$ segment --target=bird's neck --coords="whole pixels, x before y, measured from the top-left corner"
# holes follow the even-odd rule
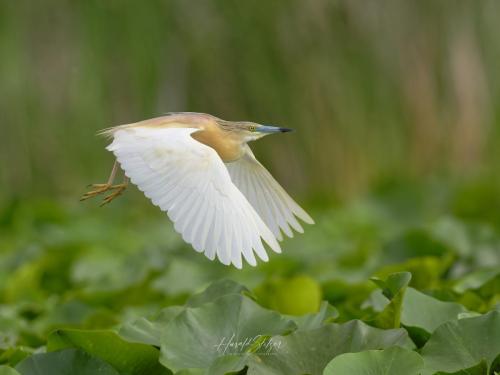
[[[211,128],[199,131],[192,134],[193,138],[202,143],[214,149],[218,154],[221,159],[225,162],[229,162],[237,160],[243,156],[245,148],[244,147],[246,143],[238,133],[225,131],[218,128]]]

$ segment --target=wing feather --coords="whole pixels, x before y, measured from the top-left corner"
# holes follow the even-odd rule
[[[277,220],[274,219],[273,211],[272,207],[267,200],[267,198],[262,192],[262,187],[257,179],[250,173],[245,173],[244,178],[248,181],[247,185],[241,184],[241,187],[244,189],[243,192],[247,197],[247,194],[252,196],[250,202],[254,202],[254,208],[257,207],[260,209],[260,214],[264,221],[268,226],[279,241],[283,239]],[[246,170],[243,168],[239,168],[242,172]]]
[[[246,197],[269,228],[277,239],[281,241],[283,239],[282,232],[289,237],[293,237],[293,230],[302,233],[303,229],[296,217],[309,224],[314,224],[313,220],[286,192],[265,168],[257,160],[248,146],[246,146],[246,151],[244,156],[237,161],[226,164],[229,172],[234,183]]]
[[[256,264],[255,252],[261,260],[268,261],[268,256],[262,241],[267,243],[274,252],[281,252],[280,247],[272,232],[238,188],[233,183],[225,165],[214,150],[192,138],[191,134],[199,129],[175,128],[150,128],[132,127],[120,129],[114,132],[114,139],[107,149],[113,152],[125,173],[152,202],[166,212],[185,241],[191,244],[196,251],[203,252],[210,259],[218,258],[223,264],[232,264],[238,268],[242,268],[242,259],[252,265]]]
[[[208,247],[214,250],[212,250],[214,254],[215,255],[211,255],[211,259],[214,259],[217,248],[219,248],[219,240],[223,234],[222,232],[223,228],[223,212],[218,208],[216,208],[214,212],[213,228],[213,232],[211,237],[211,241],[212,245]]]
[[[217,210],[212,207],[207,201],[207,215],[206,219],[198,236],[200,243],[201,251],[205,251],[205,255],[212,261],[215,257],[216,247],[207,246],[207,241],[214,237],[209,237],[209,230],[212,224],[214,215],[216,215]],[[208,255],[213,253],[213,255]]]

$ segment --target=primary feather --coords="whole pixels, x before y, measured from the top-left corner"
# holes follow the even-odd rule
[[[239,160],[226,164],[228,170],[234,183],[250,202],[260,216],[271,230],[277,239],[282,240],[283,237],[281,231],[290,237],[294,237],[291,227],[298,232],[303,233],[303,228],[294,216],[296,216],[308,224],[314,224],[313,220],[286,192],[254,156],[249,146],[245,144],[245,153]]]

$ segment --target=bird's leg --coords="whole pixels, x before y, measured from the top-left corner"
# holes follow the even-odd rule
[[[107,183],[101,184],[96,184],[88,185],[94,189],[94,190],[88,192],[83,195],[80,200],[82,201],[96,196],[106,192],[112,189],[113,189],[113,183],[119,166],[117,161],[115,161],[114,165],[108,180]]]
[[[128,187],[129,180],[127,176],[124,176],[123,184],[113,185],[109,189],[114,190],[110,195],[106,196],[100,206],[102,207],[103,206],[109,203],[116,198],[122,194],[124,190]]]

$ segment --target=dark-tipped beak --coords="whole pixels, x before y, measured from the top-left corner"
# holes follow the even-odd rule
[[[256,130],[257,132],[266,133],[270,133],[289,132],[293,130],[293,129],[278,127],[274,126],[270,126],[262,125],[263,126],[259,126]]]

